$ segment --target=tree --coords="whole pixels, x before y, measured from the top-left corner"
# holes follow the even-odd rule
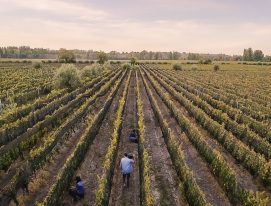
[[[70,50],[67,50],[62,48],[62,49],[59,50],[58,57],[58,61],[66,63],[72,63],[76,62],[76,58],[74,53]]]
[[[94,64],[89,66],[89,65],[84,67],[81,71],[80,74],[82,79],[90,79],[94,78],[99,75],[101,74],[104,69],[102,65],[96,64]]]
[[[79,77],[78,71],[76,67],[72,64],[63,64],[58,70],[55,75],[54,80],[55,78],[55,87],[59,89],[63,88],[67,88],[70,90],[72,90],[76,88],[81,85],[81,80]]]
[[[255,50],[253,54],[254,57],[254,61],[262,61],[264,57],[264,55],[262,51],[260,50]]]
[[[107,54],[105,52],[101,51],[97,54],[98,62],[100,64],[104,64],[108,59]]]
[[[253,61],[253,52],[252,48],[247,48],[249,49],[244,49],[243,58],[244,61]]]
[[[131,65],[127,63],[123,65],[122,68],[125,69],[131,69]]]
[[[215,72],[219,70],[220,70],[220,69],[219,65],[214,65],[214,68],[213,68]]]
[[[179,71],[183,69],[182,68],[181,64],[175,63],[176,64],[172,64],[174,65],[172,66],[175,71]]]
[[[131,64],[133,67],[136,63],[136,58],[132,57],[131,60]]]

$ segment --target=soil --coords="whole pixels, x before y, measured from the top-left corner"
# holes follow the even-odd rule
[[[17,169],[19,168],[30,158],[29,155],[30,150],[26,150],[22,152],[23,154],[23,159],[21,156],[16,159],[11,165],[10,167],[6,172],[2,170],[0,172],[0,187],[3,188],[10,182],[12,178],[16,173]],[[44,143],[45,140],[47,136],[49,136],[54,133],[54,131],[58,128],[53,128],[53,129],[50,127],[48,132],[45,132],[42,137],[39,138],[37,142],[32,148],[37,148]],[[80,106],[81,105],[78,105],[74,107],[70,113],[72,113],[77,110]],[[66,116],[62,119],[61,118],[61,123],[64,123],[67,118],[68,120],[69,116],[70,115]]]
[[[151,89],[160,107],[160,111],[162,112],[164,118],[169,124],[172,133],[175,137],[182,145],[185,161],[188,167],[193,174],[195,180],[199,187],[202,191],[206,198],[207,202],[213,205],[231,205],[229,200],[210,170],[209,166],[194,147],[187,136],[181,129],[179,125],[171,114],[169,110],[149,82],[146,77],[147,82]]]
[[[83,161],[78,169],[75,173],[74,178],[79,175],[84,182],[85,186],[85,195],[84,199],[74,203],[66,190],[61,198],[60,205],[70,206],[75,205],[94,205],[96,191],[98,187],[98,175],[101,175],[103,170],[102,165],[108,147],[110,143],[110,139],[113,132],[114,126],[114,121],[118,107],[119,101],[125,85],[126,77],[121,84],[120,88],[119,88],[115,97],[103,121],[98,133],[95,138],[92,144],[88,150]],[[104,103],[100,101],[101,105]]]
[[[145,127],[145,147],[148,152],[150,158],[151,188],[154,195],[155,203],[153,204],[159,206],[174,205],[187,205],[185,198],[178,188],[180,182],[177,175],[169,155],[159,124],[156,120],[147,94],[141,79],[140,77],[139,79],[141,95],[143,102],[144,123]]]
[[[185,108],[177,101],[173,99],[174,105],[178,107],[178,108],[193,124],[201,133],[205,138],[204,140],[207,142],[210,147],[220,152],[221,156],[222,155],[229,165],[235,172],[237,179],[238,183],[244,188],[253,191],[266,191],[266,188],[263,187],[258,180],[251,175],[243,166],[239,164],[229,152],[218,142],[213,138],[211,134],[199,125],[193,117],[189,116],[189,114]]]
[[[80,138],[87,126],[84,120],[90,115],[95,115],[102,107],[107,97],[108,91],[107,94],[97,99],[93,106],[91,104],[92,109],[90,113],[81,121],[75,125],[74,130],[66,139],[66,140],[56,153],[55,153],[50,161],[46,162],[43,168],[39,169],[36,173],[31,179],[29,183],[29,195],[24,195],[19,192],[18,194],[18,198],[20,205],[32,205],[43,200],[56,179],[57,175],[69,156],[75,148]]]
[[[114,173],[112,187],[110,196],[109,205],[116,206],[123,206],[127,205],[132,206],[140,206],[140,178],[139,171],[138,144],[129,142],[128,137],[131,131],[137,128],[137,123],[136,94],[136,80],[135,71],[132,71],[131,78],[128,91],[127,99],[124,112],[122,127],[117,157]],[[130,184],[129,188],[123,185],[122,175],[119,168],[120,161],[123,156],[125,152],[128,153],[132,153],[135,161],[134,168],[130,178]]]

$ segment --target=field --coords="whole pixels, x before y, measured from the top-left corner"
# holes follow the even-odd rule
[[[220,70],[215,72],[212,65],[197,65],[183,64],[183,71],[171,70],[171,64],[146,64],[142,63],[131,69],[123,69],[121,65],[114,64],[111,69],[92,79],[86,80],[82,86],[72,91],[65,89],[54,89],[53,77],[60,63],[44,64],[42,68],[34,69],[30,63],[19,63],[1,62],[0,70],[0,205],[96,205],[127,205],[132,206],[149,205],[237,205],[262,206],[271,204],[271,66],[234,64],[220,64]],[[122,179],[119,169],[119,162],[125,152],[132,153],[135,160],[134,171],[131,176],[129,188],[123,187]],[[73,202],[68,193],[68,188],[74,185],[74,178],[79,175],[86,185],[86,194],[83,200]],[[130,143],[127,138],[133,129],[138,129],[139,143]],[[75,64],[80,70],[86,64]]]

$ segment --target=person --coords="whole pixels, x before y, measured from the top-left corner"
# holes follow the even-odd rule
[[[123,185],[129,187],[129,183],[130,175],[133,171],[133,166],[134,162],[133,157],[132,155],[127,156],[129,155],[126,153],[125,153],[123,158],[121,160],[120,165],[120,169],[123,176]]]
[[[130,133],[129,137],[129,141],[131,142],[138,143],[137,135],[136,134],[136,130],[135,129]]]
[[[84,198],[84,194],[85,190],[84,192],[85,188],[84,190],[84,184],[80,177],[78,175],[76,178],[76,186],[69,189],[69,193],[74,199],[75,200]]]

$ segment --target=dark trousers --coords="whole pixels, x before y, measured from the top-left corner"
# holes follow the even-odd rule
[[[69,193],[73,198],[74,200],[78,200],[84,198],[84,194],[82,194],[78,193],[76,189],[75,188],[71,188],[69,189]]]
[[[127,186],[128,188],[129,186],[130,173],[126,173],[128,174],[123,174],[123,183],[125,183],[127,179]]]

